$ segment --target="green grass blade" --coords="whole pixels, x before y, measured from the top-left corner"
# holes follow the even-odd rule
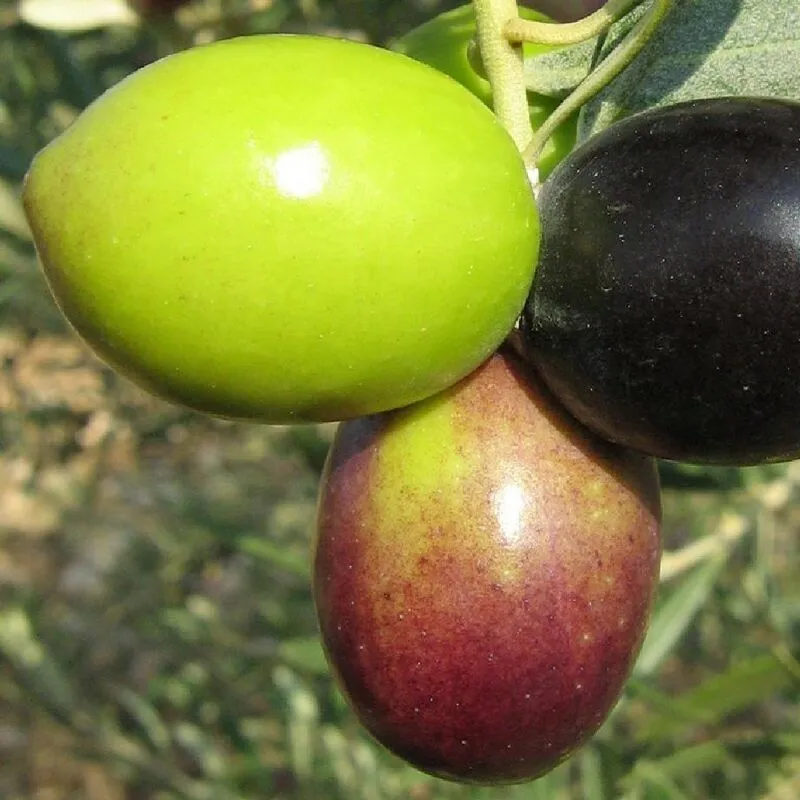
[[[648,633],[634,669],[633,674],[640,677],[654,673],[692,623],[697,613],[707,601],[726,560],[724,551],[690,573],[657,610],[651,621]]]

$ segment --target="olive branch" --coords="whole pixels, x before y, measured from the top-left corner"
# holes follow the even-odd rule
[[[477,27],[477,43],[494,98],[494,111],[513,139],[522,153],[534,188],[538,185],[538,160],[550,136],[566,119],[600,91],[631,63],[655,32],[673,5],[674,0],[650,0],[650,7],[614,50],[594,67],[590,73],[560,104],[537,131],[533,130],[528,113],[522,46],[525,42],[567,46],[605,35],[611,26],[645,0],[610,0],[596,12],[577,22],[563,24],[521,19],[516,0],[473,0]]]

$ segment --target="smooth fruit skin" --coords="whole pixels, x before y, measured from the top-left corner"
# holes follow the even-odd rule
[[[543,236],[537,275],[522,321],[527,355],[552,390],[574,415],[605,438],[662,458],[699,463],[741,465],[787,460],[800,456],[800,114],[800,104],[776,99],[723,98],[697,101],[635,115],[600,133],[571,154],[547,180],[539,197]]]
[[[412,30],[393,43],[393,49],[433,67],[456,80],[491,108],[493,101],[491,87],[487,78],[476,67],[470,54],[476,35],[475,11],[471,3],[443,13]],[[544,148],[537,164],[540,179],[547,177],[553,169],[575,146],[577,131],[577,113],[556,128]],[[538,129],[558,105],[560,100],[529,91],[528,103],[533,130]],[[553,46],[526,42],[524,46],[525,55],[530,56],[555,50]],[[524,18],[541,21],[550,21],[544,15],[531,9],[521,8],[520,13]]]
[[[137,383],[170,400],[219,416],[282,423],[341,419],[409,404],[451,385],[481,363],[505,337],[520,312],[532,278],[538,245],[538,219],[530,185],[519,153],[501,125],[479,101],[447,77],[400,54],[354,42],[313,36],[267,35],[228,40],[182,52],[140,70],[100,98],[69,129],[35,158],[24,188],[24,202],[47,279],[66,317],[103,358]]]
[[[341,424],[329,456],[321,490],[315,558],[314,591],[323,642],[334,674],[361,721],[379,742],[418,768],[447,779],[486,784],[527,781],[555,767],[598,728],[616,700],[642,641],[660,565],[660,495],[654,461],[599,440],[575,423],[527,373],[516,355],[497,355],[453,389],[410,408]]]

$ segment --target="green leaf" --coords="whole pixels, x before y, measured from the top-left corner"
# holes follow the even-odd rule
[[[651,741],[670,738],[684,732],[692,723],[687,724],[686,719],[694,719],[696,724],[710,724],[719,722],[730,715],[773,696],[778,692],[792,686],[796,679],[786,665],[773,654],[768,654],[734,664],[726,672],[714,676],[675,700],[674,716],[659,716],[646,725],[639,736],[642,741]]]
[[[589,74],[597,42],[597,38],[547,53],[526,54],[524,60],[525,81],[528,90],[551,97],[563,98]]]
[[[790,687],[796,679],[781,660],[771,653],[735,664],[722,674],[714,676],[680,698],[680,703],[685,703],[717,719],[770,697],[780,690]]]
[[[800,753],[800,732],[796,733],[789,733],[777,734],[774,738],[778,745],[787,750]]]
[[[708,741],[681,749],[670,755],[653,763],[664,773],[674,778],[686,778],[692,775],[709,772],[723,767],[731,757],[727,749],[717,741]]]
[[[518,787],[518,798],[528,800],[560,800],[568,796],[569,780],[569,760],[556,769],[533,782],[526,787]]]
[[[318,636],[310,637],[300,637],[283,641],[278,648],[278,655],[281,660],[295,669],[314,675],[329,676],[329,668]]]
[[[566,800],[572,796],[569,792],[569,783],[571,762],[567,761],[559,766],[554,770],[530,782],[498,788],[476,788],[463,795],[455,795],[459,797],[466,797],[472,800]],[[440,800],[440,795],[436,795],[434,800]]]
[[[218,778],[224,776],[228,768],[224,752],[215,740],[206,732],[196,725],[188,722],[178,722],[173,729],[173,738],[176,744],[180,746],[184,753],[190,756],[206,777],[213,777]]]
[[[581,797],[585,800],[605,800],[606,795],[603,780],[603,763],[599,752],[595,747],[587,746],[581,752],[578,758],[581,774]]]
[[[237,543],[240,550],[260,560],[266,561],[280,570],[295,575],[306,580],[310,578],[310,566],[308,560],[303,558],[288,550],[283,546],[279,546],[262,537],[250,536],[245,536],[238,539]]]
[[[13,668],[21,681],[43,709],[52,716],[66,725],[72,724],[80,706],[73,687],[68,675],[60,664],[55,661],[49,651],[38,638],[28,614],[20,607],[10,607],[0,611],[0,658],[5,659]]]
[[[654,687],[647,681],[631,678],[627,685],[627,691],[629,695],[645,703],[649,707],[651,714],[649,719],[655,716],[664,724],[670,724],[676,729],[685,729],[696,725],[701,719],[701,715],[693,709],[677,703],[675,698],[663,693]]]
[[[287,733],[290,761],[295,772],[301,780],[307,780],[311,775],[317,741],[317,733],[320,711],[316,697],[302,681],[286,666],[280,665],[273,671],[273,678],[276,686],[286,698],[287,706]]]
[[[29,36],[40,44],[51,60],[59,79],[59,97],[74,109],[83,109],[101,94],[105,87],[100,78],[91,67],[78,58],[75,52],[73,38],[41,28],[32,28],[27,31]]]
[[[582,110],[579,126],[579,140],[583,140],[630,114],[650,107],[671,104],[690,99],[731,95],[770,96],[800,99],[800,5],[792,0],[676,0],[676,5],[633,63]],[[641,7],[612,27],[604,49],[604,55],[618,44],[621,37],[642,12]]]
[[[338,728],[332,725],[326,725],[321,730],[321,740],[327,756],[327,760],[332,770],[339,788],[347,797],[356,797],[359,783],[359,776],[352,759],[351,750],[351,743]]]
[[[646,790],[645,797],[649,800],[691,800],[688,796],[682,792],[674,782],[659,766],[656,762],[643,761],[638,764],[633,772],[640,786]]]
[[[170,745],[170,734],[156,709],[149,702],[126,687],[119,687],[114,690],[115,698],[119,704],[137,724],[150,746],[157,751],[166,751]]]
[[[641,676],[652,674],[659,666],[691,624],[695,616],[707,600],[726,560],[726,553],[722,552],[719,556],[710,560],[689,574],[680,585],[657,610],[650,623],[649,630],[634,669],[634,675]]]

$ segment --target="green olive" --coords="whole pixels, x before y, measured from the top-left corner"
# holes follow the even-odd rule
[[[487,358],[513,327],[531,283],[539,242],[538,218],[527,173],[514,143],[490,111],[465,89],[433,69],[397,53],[360,43],[315,36],[267,35],[233,39],[181,52],[141,69],[102,96],[33,160],[24,191],[25,206],[44,270],[58,304],[79,334],[112,366],[159,396],[214,415],[279,423],[343,419],[406,405],[449,387]]]

